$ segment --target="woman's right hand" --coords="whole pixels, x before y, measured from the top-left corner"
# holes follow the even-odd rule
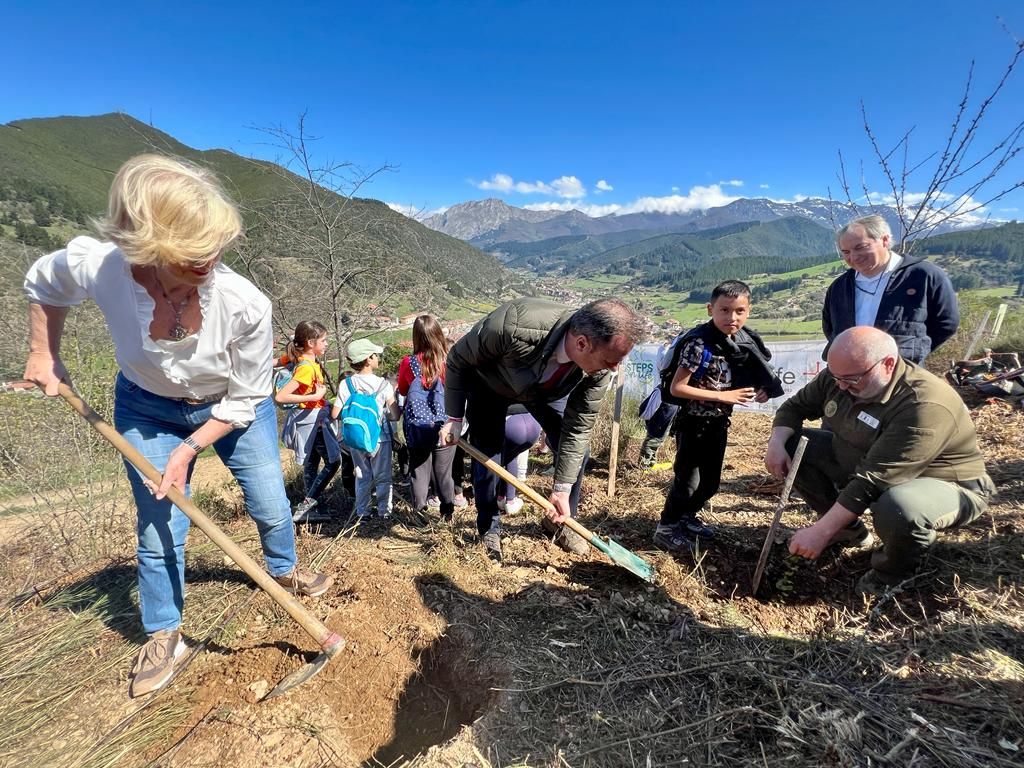
[[[53,397],[58,395],[58,386],[61,381],[71,384],[66,368],[59,358],[43,352],[33,352],[28,355],[23,376],[25,380],[35,383],[48,396]]]

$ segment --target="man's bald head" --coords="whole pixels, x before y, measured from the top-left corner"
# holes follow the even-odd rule
[[[859,364],[865,363],[870,365],[885,357],[898,357],[898,346],[894,339],[885,332],[871,326],[855,326],[841,333],[835,338],[830,347],[828,357],[830,365],[835,354],[837,361],[841,359]]]
[[[868,326],[856,326],[841,333],[833,341],[828,352],[828,368],[838,386],[858,400],[872,400],[881,394],[892,379],[899,355],[898,346],[893,338],[881,330]]]

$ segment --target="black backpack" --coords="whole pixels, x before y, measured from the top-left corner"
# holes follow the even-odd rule
[[[680,334],[676,337],[670,346],[668,361],[661,367],[659,388],[662,402],[677,405],[682,405],[686,403],[686,399],[673,396],[670,392],[671,386],[680,362],[682,350],[686,342],[694,338],[701,337],[701,332],[705,326],[701,325]],[[691,375],[689,381],[693,382],[698,380],[704,376],[713,356],[709,344],[705,343],[702,358],[698,367]]]

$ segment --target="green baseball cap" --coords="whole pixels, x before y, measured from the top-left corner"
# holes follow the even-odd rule
[[[375,344],[368,339],[358,339],[349,343],[347,347],[346,356],[351,362],[357,364],[362,362],[369,358],[372,354],[380,354],[384,351],[383,347]]]

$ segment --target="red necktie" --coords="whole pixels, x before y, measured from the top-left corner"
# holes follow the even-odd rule
[[[546,390],[551,390],[557,387],[561,382],[575,366],[575,362],[569,361],[561,364],[556,367],[551,376],[540,385],[541,389]]]

